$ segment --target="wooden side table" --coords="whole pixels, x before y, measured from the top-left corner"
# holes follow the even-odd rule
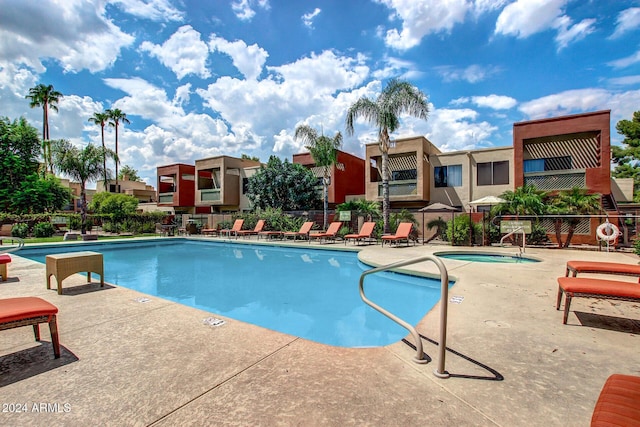
[[[101,287],[104,287],[104,277],[103,256],[101,253],[86,251],[79,252],[65,253],[46,256],[46,275],[47,289],[50,289],[50,278],[52,274],[56,277],[58,294],[62,295],[62,281],[66,278],[73,274],[81,272],[87,272],[88,280],[91,283],[91,272],[96,273],[100,275],[100,281]]]

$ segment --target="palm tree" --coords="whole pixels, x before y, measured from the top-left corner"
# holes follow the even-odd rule
[[[29,94],[25,98],[30,99],[30,108],[43,107],[43,131],[42,142],[44,166],[45,173],[46,172],[48,163],[51,174],[53,171],[53,167],[51,164],[51,149],[49,129],[48,119],[49,117],[49,109],[57,112],[59,99],[64,95],[60,92],[56,91],[52,85],[37,84],[39,85],[29,89]]]
[[[601,211],[600,194],[588,194],[586,189],[575,187],[570,190],[562,191],[556,196],[560,204],[565,207],[565,214],[577,216],[569,217],[569,228],[565,242],[563,247],[568,249],[576,227],[580,223],[580,219],[577,215],[587,215],[599,213]]]
[[[382,154],[382,177],[384,233],[389,232],[389,212],[390,206],[389,193],[388,153],[390,146],[390,134],[396,131],[400,125],[400,115],[407,114],[426,120],[429,112],[426,94],[407,82],[393,79],[386,86],[375,101],[364,97],[356,101],[348,110],[346,120],[346,131],[349,136],[354,135],[354,122],[360,117],[377,127],[379,148]]]
[[[495,209],[496,214],[527,215],[531,215],[535,216],[544,214],[547,208],[544,202],[546,196],[546,192],[532,185],[525,185],[515,189],[514,191],[506,191],[499,196],[506,201],[496,205]]]
[[[108,109],[104,112],[109,115],[109,125],[115,127],[115,151],[116,157],[118,154],[118,128],[120,122],[128,124],[130,123],[125,113],[120,110],[116,108],[117,109]],[[116,191],[118,191],[118,161],[116,161],[115,168],[115,181]]]
[[[322,134],[319,137],[316,130],[307,125],[300,125],[295,130],[295,134],[294,138],[302,140],[306,144],[305,148],[309,150],[312,157],[317,167],[323,167],[323,206],[324,210],[323,221],[323,229],[327,229],[328,219],[328,190],[330,175],[330,168],[337,163],[337,150],[341,147],[342,141],[342,135],[338,131],[332,140]]]
[[[53,162],[58,171],[68,176],[72,179],[80,183],[81,191],[81,233],[86,234],[86,217],[87,213],[86,190],[86,186],[87,182],[96,180],[102,178],[105,174],[103,167],[103,163],[105,156],[115,160],[117,165],[117,154],[112,150],[88,144],[84,149],[80,149],[66,140],[57,140],[52,144]]]
[[[94,112],[94,115],[87,120],[101,127],[101,138],[102,146],[103,150],[106,150],[104,135],[104,129],[109,119],[109,115],[105,112]],[[103,158],[104,180],[104,186],[106,192],[107,190],[108,180],[107,175],[106,158],[106,154]]]

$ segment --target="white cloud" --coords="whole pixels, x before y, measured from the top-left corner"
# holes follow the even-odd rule
[[[116,4],[125,12],[134,16],[148,19],[154,21],[182,21],[184,18],[184,12],[177,9],[167,0],[111,0],[110,3]]]
[[[556,23],[556,27],[558,31],[555,39],[558,46],[558,51],[566,47],[571,43],[582,39],[595,31],[594,26],[596,19],[585,19],[575,25],[571,25],[573,21],[565,15],[559,18]]]
[[[218,51],[226,54],[230,56],[235,67],[243,74],[245,78],[253,80],[257,79],[260,75],[267,58],[269,56],[267,52],[256,44],[249,46],[242,40],[231,42],[212,34],[209,41],[209,46],[212,51]]]
[[[639,84],[640,82],[640,75],[630,75],[632,76],[627,76],[615,78],[611,78],[607,80],[609,83],[618,86],[622,86]]]
[[[377,79],[382,80],[393,78],[397,78],[407,80],[412,80],[421,78],[424,73],[418,70],[415,63],[395,57],[385,57],[381,68],[373,71],[372,76]]]
[[[232,2],[231,6],[233,11],[238,19],[245,21],[250,21],[254,17],[256,13],[254,9],[255,6],[259,7],[263,9],[269,9],[269,0],[237,0]]]
[[[449,66],[441,66],[435,67],[435,71],[442,77],[444,82],[451,82],[463,80],[473,84],[487,79],[492,76],[501,72],[501,68],[496,66],[483,66],[476,64],[471,65],[462,69]]]
[[[77,72],[84,69],[94,72],[102,71],[114,64],[122,49],[133,44],[134,37],[123,32],[106,17],[103,2],[92,3],[80,0],[69,0],[62,2],[51,0],[23,0],[15,3],[10,7],[4,7],[0,17],[0,66],[10,63],[25,64],[40,73],[46,70],[41,60],[49,58],[56,60],[66,72]]]
[[[473,3],[466,0],[374,0],[394,11],[392,18],[402,20],[402,31],[394,28],[387,31],[385,37],[385,44],[399,50],[406,50],[418,45],[424,36],[444,31],[449,32],[457,24],[463,23],[467,12],[473,9]],[[490,6],[493,2],[483,1],[483,5]]]
[[[140,46],[140,50],[148,52],[159,59],[161,63],[172,70],[180,80],[191,73],[202,78],[208,78],[211,74],[207,68],[206,63],[209,51],[206,43],[201,40],[200,33],[194,30],[189,24],[181,27],[161,45],[156,45],[145,40]]]
[[[459,105],[471,102],[472,103],[480,107],[490,108],[496,110],[501,110],[510,109],[517,105],[517,100],[512,97],[492,94],[487,96],[478,96],[458,98],[450,103],[454,105]]]
[[[640,27],[640,7],[633,7],[624,10],[620,12],[617,18],[616,23],[616,29],[609,38],[617,38],[630,31],[632,31],[639,27]]]
[[[625,68],[640,62],[640,49],[633,54],[627,57],[623,58],[613,61],[609,62],[608,65],[617,68]]]
[[[321,9],[317,8],[315,8],[313,12],[307,13],[302,16],[302,19],[303,23],[307,28],[311,29],[315,28],[313,26],[313,19],[321,13]]]
[[[471,109],[436,109],[432,107],[425,134],[428,139],[443,151],[456,151],[476,148],[480,145],[491,145],[490,138],[498,128],[485,121],[477,122],[478,113]]]

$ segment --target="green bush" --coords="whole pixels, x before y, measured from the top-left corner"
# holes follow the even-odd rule
[[[451,242],[454,245],[471,245],[470,227],[474,227],[471,230],[475,242],[475,237],[482,233],[481,226],[472,222],[468,215],[460,215],[452,221],[447,221],[447,240]],[[454,229],[451,228],[453,223]]]
[[[635,254],[640,256],[640,238],[638,238],[633,242],[634,252]]]
[[[24,223],[19,223],[15,225],[14,226],[11,231],[11,235],[15,237],[23,238],[23,239],[27,237],[28,236],[29,228],[28,224]]]
[[[36,224],[33,229],[33,232],[34,236],[39,238],[46,237],[50,237],[54,235],[55,233],[55,229],[53,225],[51,223],[47,222],[43,222]]]

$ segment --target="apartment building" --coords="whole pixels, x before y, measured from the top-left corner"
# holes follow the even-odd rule
[[[195,201],[195,166],[181,163],[174,164],[157,167],[158,207],[174,213],[196,214]]]

